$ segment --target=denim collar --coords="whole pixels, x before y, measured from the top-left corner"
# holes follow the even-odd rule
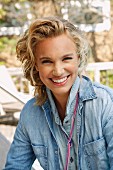
[[[98,96],[96,94],[93,87],[93,85],[90,79],[87,77],[86,76],[82,76],[82,78],[77,77],[77,79],[79,79],[80,80],[80,87],[79,87],[79,99],[82,102],[86,100],[90,100],[90,99],[93,99],[96,98]],[[49,99],[44,103],[43,107],[45,108],[48,107],[48,102],[49,102],[49,100],[51,101],[53,101],[53,100],[51,100],[52,99],[51,91],[47,87],[46,90],[48,95],[48,98],[49,98],[49,95],[51,99]],[[53,102],[53,104],[52,105],[54,105],[53,109],[57,108],[55,107],[55,103]],[[73,87],[72,90],[71,90],[73,94]],[[76,95],[76,92],[74,93]],[[76,80],[75,80],[76,83]],[[74,85],[73,85],[74,88]],[[74,83],[75,84],[75,83]]]
[[[79,95],[79,100],[82,101],[93,99],[97,97],[97,96],[94,90],[93,85],[91,81],[88,77],[84,76],[82,76],[80,84]]]

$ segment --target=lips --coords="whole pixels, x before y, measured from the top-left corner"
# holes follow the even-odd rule
[[[61,79],[53,79],[51,80],[55,83],[62,83],[66,81],[67,80],[67,76]]]

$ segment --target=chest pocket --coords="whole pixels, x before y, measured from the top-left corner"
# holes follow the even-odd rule
[[[48,166],[48,162],[47,164],[48,160],[47,159],[48,155],[47,157],[48,153],[48,148],[46,146],[42,145],[33,145],[32,143],[32,146],[34,153],[40,164],[43,169],[45,170],[49,169],[47,168]]]
[[[108,158],[106,151],[106,146],[104,138],[102,138],[100,139],[95,141],[84,145],[84,149],[85,159],[88,169],[89,170],[108,170],[110,169],[109,165]]]

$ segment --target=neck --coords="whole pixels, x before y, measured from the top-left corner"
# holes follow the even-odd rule
[[[64,97],[60,97],[58,98],[54,97],[56,106],[59,114],[59,116],[62,122],[63,122],[63,121],[65,117],[66,108],[68,96],[67,97],[63,96]]]

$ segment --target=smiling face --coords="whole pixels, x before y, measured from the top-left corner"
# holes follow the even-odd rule
[[[43,83],[50,89],[55,97],[58,98],[58,96],[68,96],[71,88],[77,76],[78,72],[79,58],[77,57],[75,44],[74,43],[71,39],[70,37],[65,34],[63,34],[56,37],[48,38],[38,43],[36,47],[36,53],[35,51],[36,61],[36,68],[39,73],[40,78]]]

